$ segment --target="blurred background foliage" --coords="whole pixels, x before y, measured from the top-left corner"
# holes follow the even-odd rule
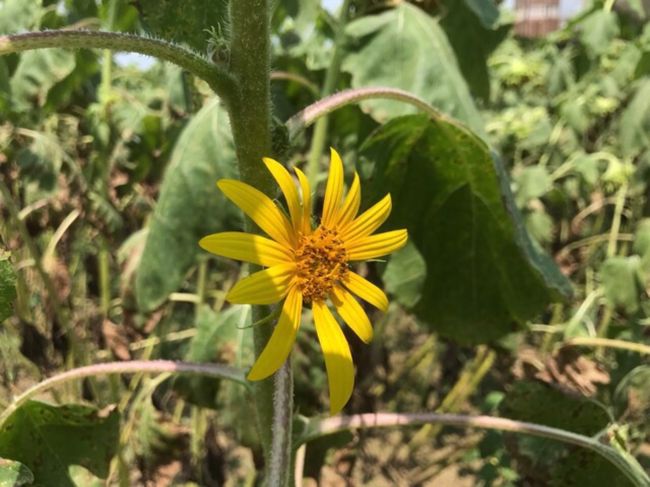
[[[390,260],[366,263],[360,271],[388,291],[393,301],[387,314],[372,314],[377,338],[366,347],[349,335],[357,368],[357,386],[345,413],[376,411],[495,413],[609,439],[650,469],[650,366],[647,346],[650,340],[650,28],[642,22],[643,4],[609,10],[597,0],[556,32],[535,40],[514,36],[511,15],[491,0],[351,1],[347,23],[316,0],[278,0],[273,16],[273,106],[278,120],[285,120],[330,90],[381,85],[410,90],[442,112],[434,121],[395,101],[369,100],[332,113],[325,142],[341,151],[349,178],[356,168],[364,179],[364,206],[390,190],[395,210],[386,227],[408,227],[411,243]],[[106,52],[47,49],[0,57],[0,195],[2,199],[0,284],[0,407],[32,384],[57,371],[98,361],[155,358],[226,362],[246,369],[252,362],[250,309],[225,303],[224,295],[246,267],[204,254],[196,244],[203,235],[241,226],[241,215],[213,186],[218,177],[236,177],[236,159],[226,111],[205,85],[174,66]],[[0,485],[29,485],[33,479],[56,478],[59,485],[117,485],[254,485],[262,457],[252,419],[251,399],[238,385],[204,378],[134,378],[91,379],[56,391],[55,401],[87,405],[55,407],[30,402],[11,418],[22,433],[0,433]],[[308,445],[304,474],[327,485],[464,485],[626,485],[620,474],[593,454],[535,439],[427,426],[421,428],[336,434]],[[228,64],[226,2],[167,2],[112,0],[0,0],[0,34],[65,27],[147,33],[187,44],[221,63]],[[326,379],[311,321],[306,316],[294,355],[296,410],[305,417],[326,411]],[[274,155],[288,164],[304,165],[314,145],[309,130],[292,147]],[[607,346],[576,346],[572,340],[595,338],[647,347],[635,352]],[[86,432],[102,439],[103,449],[88,449],[69,439]],[[31,455],[16,454],[16,444],[41,438]],[[320,169],[325,169],[327,151],[316,144]],[[66,452],[54,459],[51,448]]]

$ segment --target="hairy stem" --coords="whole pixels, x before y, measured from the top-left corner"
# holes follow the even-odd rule
[[[399,89],[387,87],[369,87],[365,88],[348,89],[322,99],[310,105],[290,118],[286,123],[289,133],[290,140],[292,140],[304,130],[318,119],[344,106],[368,99],[390,99],[410,104],[416,107],[432,117],[445,118],[442,114],[425,101],[414,95],[406,91]]]
[[[230,107],[230,117],[238,160],[241,179],[269,195],[273,195],[272,179],[262,162],[262,157],[272,155],[271,148],[270,55],[270,0],[237,0],[230,3],[231,45],[230,68],[240,84],[240,97]],[[292,391],[293,379],[290,366],[286,364],[276,373],[276,377],[255,382],[253,389],[258,427],[265,458],[265,478],[268,485],[283,487],[287,484],[290,460],[286,447],[291,441],[291,419],[293,415],[293,404]],[[255,326],[254,331],[255,356],[259,357],[270,338],[274,328],[267,326]],[[271,312],[267,307],[255,306],[253,310],[253,322],[259,321]],[[251,221],[247,224],[249,231],[257,231]]]
[[[424,413],[414,414],[386,413],[367,413],[350,416],[340,416],[319,420],[312,420],[298,443],[304,443],[328,434],[351,429],[370,428],[415,425],[429,423],[451,426],[480,428],[524,434],[556,440],[564,443],[582,447],[597,453],[610,462],[638,487],[650,487],[650,479],[639,464],[632,457],[604,444],[597,438],[593,438],[560,429],[537,424],[489,416],[473,416],[453,414]]]
[[[0,55],[42,48],[93,48],[140,53],[174,63],[206,81],[217,94],[228,103],[234,98],[237,91],[237,85],[233,77],[225,70],[204,57],[193,51],[167,41],[129,34],[97,31],[75,30],[54,30],[50,31],[36,32],[0,36]]]
[[[113,362],[91,365],[77,368],[55,375],[33,386],[15,398],[11,404],[0,415],[0,426],[17,409],[24,403],[33,397],[55,386],[88,377],[111,374],[152,373],[191,373],[232,380],[245,386],[249,386],[242,371],[229,366],[217,364],[205,364],[181,362],[166,360],[140,360],[136,361]]]

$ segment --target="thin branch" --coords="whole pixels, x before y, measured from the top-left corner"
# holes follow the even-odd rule
[[[441,118],[444,117],[439,111],[420,98],[406,91],[399,89],[387,87],[367,87],[365,88],[349,89],[337,93],[322,99],[310,105],[289,119],[286,123],[289,133],[290,140],[292,140],[320,117],[328,114],[344,106],[368,99],[390,99],[410,104],[416,107],[432,117]]]
[[[230,102],[237,92],[237,85],[233,76],[222,67],[214,63],[205,57],[193,51],[178,45],[163,40],[123,33],[81,30],[53,30],[0,36],[0,55],[42,48],[93,48],[132,52],[154,57],[171,62],[192,73],[207,82],[215,92],[225,101]]]
[[[226,365],[179,362],[167,360],[156,360],[148,361],[129,361],[104,363],[91,365],[73,369],[51,377],[33,386],[15,398],[11,404],[0,415],[0,427],[14,411],[31,398],[55,386],[67,382],[100,375],[117,374],[148,373],[190,373],[204,375],[217,378],[233,380],[249,388],[243,371]]]
[[[489,416],[473,416],[453,414],[424,413],[414,414],[386,413],[367,413],[350,416],[339,416],[323,419],[311,420],[304,433],[297,441],[295,447],[313,440],[322,436],[351,429],[402,426],[410,426],[428,423],[503,431],[529,435],[551,439],[588,449],[600,455],[614,465],[629,479],[638,487],[650,487],[650,479],[633,457],[600,442],[598,438],[593,438],[560,429],[537,424]]]
[[[564,346],[585,346],[611,348],[630,351],[645,355],[650,355],[650,345],[649,345],[621,340],[593,337],[576,337],[565,343]]]
[[[304,87],[309,90],[314,97],[319,97],[319,91],[317,86],[305,77],[297,74],[285,71],[274,71],[270,73],[270,78],[272,81],[277,80],[282,80],[291,81],[296,83]]]

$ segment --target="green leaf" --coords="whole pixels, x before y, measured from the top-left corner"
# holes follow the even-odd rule
[[[10,0],[4,0],[0,5],[0,34],[12,34],[26,29],[30,29],[35,26],[41,13],[40,1]]]
[[[406,2],[401,2],[397,7],[377,15],[363,17],[349,24],[346,30],[349,35],[356,39],[362,45],[350,50],[343,62],[342,69],[352,75],[352,88],[371,86],[386,86],[404,89],[422,98],[443,112],[451,115],[465,123],[479,134],[483,134],[483,122],[473,101],[447,38],[437,21],[418,8]],[[395,101],[374,99],[361,102],[361,107],[379,122],[385,122],[388,118],[416,112],[415,108]]]
[[[135,4],[139,11],[144,27],[148,32],[172,41],[183,42],[202,53],[206,53],[210,36],[207,30],[213,28],[226,32],[228,1],[222,0],[185,0],[181,2],[174,0],[139,0]]]
[[[152,310],[161,304],[169,294],[180,287],[187,272],[196,261],[197,254],[202,251],[198,246],[198,241],[204,236],[241,225],[240,213],[218,190],[215,185],[217,179],[237,177],[236,158],[226,112],[219,104],[218,100],[214,100],[204,107],[186,127],[177,141],[161,187],[160,196],[153,215],[136,278],[136,295],[140,308],[145,311]]]
[[[75,69],[75,54],[69,50],[61,49],[40,49],[22,53],[17,67],[10,81],[12,96],[13,108],[17,111],[25,111],[32,110],[34,103],[41,107],[45,105],[50,90],[59,82],[65,79]]]
[[[240,337],[244,334],[249,335],[250,347],[252,347],[252,334],[250,329],[242,329],[250,324],[250,306],[235,305],[219,313],[214,312],[209,306],[204,305],[199,308],[195,324],[197,333],[191,341],[189,350],[185,357],[186,361],[202,363],[208,362],[229,363],[234,363],[235,354],[241,353]],[[201,407],[215,408],[217,404],[216,397],[222,380],[204,377],[180,376],[174,382],[174,388],[190,402]]]
[[[488,100],[490,96],[490,81],[488,73],[487,58],[505,38],[510,30],[511,25],[496,25],[499,15],[498,9],[492,0],[446,0],[445,5],[446,12],[439,24],[444,30],[455,53],[461,71],[473,95],[484,100]]]
[[[650,80],[646,79],[639,84],[633,97],[621,115],[619,129],[620,145],[624,156],[631,157],[638,155],[642,151],[647,150],[650,146]]]
[[[417,314],[435,330],[462,343],[481,343],[496,339],[510,332],[523,322],[541,312],[549,301],[570,295],[570,285],[549,257],[536,248],[526,232],[520,215],[514,204],[507,179],[499,160],[491,155],[486,145],[477,137],[461,127],[450,122],[417,115],[403,117],[391,121],[379,129],[367,140],[362,149],[367,158],[375,162],[368,193],[375,199],[389,191],[393,198],[393,213],[387,225],[392,228],[408,228],[410,238],[426,262],[427,274],[422,289],[422,297],[415,307]]]
[[[0,458],[0,487],[18,487],[31,484],[35,481],[32,473],[26,466],[19,462]]]
[[[605,53],[614,39],[619,33],[619,27],[616,13],[602,9],[597,9],[587,16],[578,24],[579,32],[578,36],[590,56],[595,57]]]
[[[386,291],[394,295],[398,302],[404,306],[409,308],[414,306],[421,299],[421,289],[426,277],[426,263],[421,255],[413,244],[410,241],[405,247],[392,255],[382,276]]]
[[[622,310],[628,314],[632,314],[639,310],[641,290],[640,281],[640,265],[641,259],[637,256],[615,256],[607,259],[603,264],[601,270],[601,277],[605,296],[611,306]]]
[[[0,250],[0,324],[6,319],[13,315],[13,304],[16,297],[16,276],[12,265],[9,260],[9,254]]]
[[[54,406],[35,401],[28,401],[13,413],[6,421],[0,431],[0,457],[19,461],[32,471],[37,485],[57,487],[75,487],[70,478],[68,470],[71,465],[81,465],[98,477],[104,478],[108,475],[110,462],[117,450],[119,435],[119,414],[115,409],[103,416],[96,408],[78,405]]]
[[[543,166],[529,166],[515,172],[514,176],[516,201],[518,206],[522,207],[529,201],[541,197],[552,188],[552,181],[547,169]]]
[[[569,486],[580,486],[587,485],[596,487],[623,486],[630,485],[626,477],[611,464],[597,453],[576,447],[570,447],[553,440],[521,435],[517,435],[507,443],[511,454],[517,461],[518,470],[534,485]],[[521,381],[514,384],[500,405],[501,416],[512,419],[536,423],[561,429],[588,436],[593,436],[603,431],[609,423],[609,416],[606,410],[595,402],[583,397],[565,394],[543,383],[528,381]]]

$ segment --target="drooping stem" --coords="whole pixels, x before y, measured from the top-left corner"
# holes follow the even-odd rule
[[[345,35],[345,25],[347,24],[350,7],[350,0],[344,0],[341,6],[338,23],[336,27],[335,42],[333,55],[330,63],[327,69],[325,78],[321,93],[321,97],[325,97],[333,93],[339,78],[344,49]],[[319,161],[324,149],[328,126],[328,117],[324,116],[319,118],[315,125],[306,170],[306,174],[313,187],[315,187],[319,170]]]
[[[305,434],[299,439],[299,444],[306,443],[319,437],[341,431],[353,429],[416,425],[430,423],[452,426],[486,429],[510,432],[546,438],[588,449],[600,455],[616,467],[638,487],[650,487],[650,479],[641,466],[635,461],[633,457],[602,443],[599,438],[593,438],[560,429],[538,424],[488,416],[475,416],[452,414],[426,413],[412,414],[388,413],[367,413],[350,416],[340,416],[319,420],[312,420],[305,430]]]
[[[54,30],[50,31],[36,32],[0,36],[0,55],[42,48],[93,48],[140,53],[174,63],[206,81],[217,94],[228,103],[233,98],[237,91],[237,85],[233,77],[223,68],[195,52],[175,44],[166,41],[130,34],[96,31],[74,30]]]
[[[88,377],[111,374],[152,373],[191,373],[232,380],[248,387],[249,385],[245,378],[243,371],[226,365],[214,364],[204,364],[172,361],[168,360],[139,360],[133,361],[111,362],[91,365],[73,369],[51,377],[33,386],[17,397],[0,415],[0,426],[19,407],[33,397],[55,386]]]
[[[238,160],[241,179],[269,195],[273,195],[272,179],[262,163],[262,157],[271,155],[270,55],[270,0],[237,0],[230,3],[231,44],[230,63],[231,69],[240,86],[240,96],[230,107],[230,117]],[[289,473],[290,457],[286,446],[291,442],[291,419],[293,415],[293,379],[290,366],[286,364],[273,377],[254,383],[253,391],[259,433],[264,452],[267,484],[282,487],[286,485]],[[255,356],[259,357],[270,338],[273,328],[269,326],[255,326],[254,331]],[[256,305],[253,309],[253,322],[259,321],[271,312],[268,308]],[[248,230],[257,231],[249,220]]]
[[[432,117],[445,118],[439,111],[420,98],[404,90],[387,87],[369,87],[365,88],[348,89],[322,99],[310,105],[290,118],[286,123],[289,133],[290,140],[292,140],[304,130],[321,117],[325,116],[344,106],[368,99],[390,99],[410,104]]]

